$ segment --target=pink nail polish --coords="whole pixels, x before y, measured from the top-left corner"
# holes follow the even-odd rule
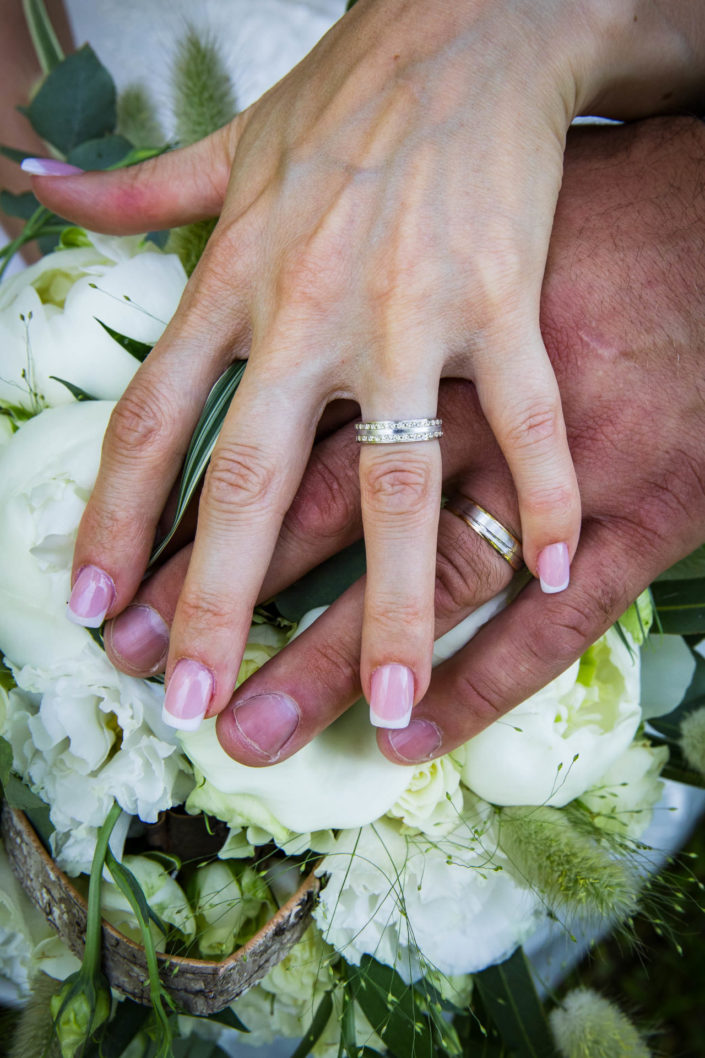
[[[169,680],[163,704],[162,718],[167,725],[183,731],[195,731],[199,726],[209,706],[214,691],[214,679],[212,674],[202,663],[189,659],[181,659],[177,663]]]
[[[370,722],[374,726],[392,729],[403,729],[409,724],[414,696],[414,676],[409,668],[396,662],[379,667],[373,674],[371,680],[370,713]]]
[[[116,597],[116,591],[112,578],[102,570],[89,564],[80,570],[73,587],[68,605],[67,616],[70,621],[83,627],[96,628],[102,624],[106,614]]]
[[[166,660],[169,641],[169,629],[166,623],[152,607],[144,604],[137,604],[129,607],[106,626],[106,639],[112,652],[136,671],[150,674],[160,668]]]
[[[21,169],[31,175],[48,176],[76,175],[84,172],[84,170],[68,163],[54,159],[36,158],[25,158],[21,163]]]
[[[568,548],[566,543],[561,542],[549,545],[540,552],[537,563],[541,589],[546,593],[555,593],[565,590],[569,584],[570,574],[570,565]]]
[[[434,722],[422,719],[412,719],[407,728],[392,732],[389,736],[389,741],[394,751],[401,759],[410,763],[421,763],[433,755],[440,747],[442,740],[441,732]]]
[[[284,746],[295,732],[300,722],[300,711],[296,702],[288,695],[281,692],[255,695],[235,703],[231,715],[236,728],[242,740],[269,762],[276,762]]]

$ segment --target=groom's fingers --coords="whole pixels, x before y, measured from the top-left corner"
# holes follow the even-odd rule
[[[536,581],[530,584],[513,603],[480,630],[465,648],[435,670],[428,693],[415,709],[410,725],[405,731],[379,733],[378,742],[383,753],[391,760],[405,764],[427,760],[452,751],[558,676],[613,624],[660,570],[658,558],[644,552],[643,535],[622,524],[607,521],[585,523],[568,590],[547,598]]]
[[[218,720],[218,736],[227,753],[249,766],[265,765],[292,755],[329,724],[361,695],[359,666],[364,579],[352,586],[308,629],[241,686]],[[456,516],[443,510],[439,529],[436,592],[436,638],[450,629],[475,608],[494,595],[511,580],[512,571],[508,563]],[[502,466],[490,477],[491,468],[483,468],[482,474],[467,480],[465,494],[480,498],[510,524],[518,517],[513,491],[506,487]],[[277,717],[284,713],[298,713],[299,724],[283,743],[278,739]]]
[[[40,201],[55,213],[91,230],[112,234],[130,234],[172,227],[219,215],[227,189],[239,119],[191,146],[164,154],[136,165],[113,171],[34,176],[32,181],[33,189]]]

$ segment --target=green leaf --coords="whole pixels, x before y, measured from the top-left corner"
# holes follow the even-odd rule
[[[123,136],[112,134],[84,141],[68,152],[66,161],[84,170],[105,170],[117,167],[133,151],[133,145]]]
[[[249,1034],[251,1030],[246,1026],[230,1007],[227,1007],[222,1010],[208,1017],[209,1021],[224,1025],[240,1032]]]
[[[86,1051],[85,1058],[121,1058],[123,1053],[132,1041],[144,1027],[151,1014],[148,1007],[126,998],[118,1003],[116,1015],[112,1020],[103,1040],[98,1044],[92,1044]]]
[[[705,578],[705,545],[703,545],[664,572],[656,579],[660,582],[675,580],[684,580],[700,578]]]
[[[34,215],[40,205],[37,199],[31,191],[15,194],[3,189],[0,193],[0,207],[6,215],[27,221]]]
[[[8,781],[10,776],[13,760],[13,753],[11,745],[4,737],[0,737],[0,787],[4,788]]]
[[[48,376],[53,380],[64,386],[74,397],[78,402],[87,401],[93,401],[98,399],[72,383],[57,376]]]
[[[556,1053],[543,1008],[536,991],[523,951],[518,948],[511,957],[501,964],[489,967],[474,977],[486,1010],[506,1045],[516,1058],[553,1058]]]
[[[15,148],[5,145],[0,144],[0,154],[10,160],[19,164],[27,158],[33,156],[33,152]]]
[[[130,338],[118,332],[100,320],[94,317],[97,323],[127,352],[134,357],[142,364],[150,352],[152,351],[153,345]]]
[[[230,404],[245,371],[246,361],[235,361],[217,380],[209,394],[191,440],[186,456],[174,519],[168,532],[153,552],[150,561],[151,566],[163,552],[173,536],[206,469]]]
[[[358,541],[321,564],[275,597],[274,602],[280,614],[288,620],[298,622],[305,613],[316,607],[330,604],[352,584],[364,575],[366,567],[364,541]]]
[[[668,634],[705,634],[705,579],[683,580],[656,581],[652,586],[652,590],[656,612],[661,623],[663,631]]]
[[[28,107],[23,110],[37,133],[65,154],[85,141],[95,139],[113,132],[116,121],[116,90],[111,76],[88,44],[68,56],[51,71]]]
[[[375,1032],[383,1041],[394,1058],[434,1058],[433,1030],[430,1020],[420,1005],[420,998],[413,986],[407,985],[391,967],[379,963],[370,956],[364,955],[359,967],[348,967],[348,982],[354,997]]]
[[[30,36],[41,68],[44,74],[48,74],[64,60],[64,54],[46,10],[43,0],[22,0],[24,14]]]
[[[304,1035],[300,1043],[292,1054],[290,1058],[306,1058],[322,1034],[330,1018],[333,1008],[332,992],[325,993],[317,1008],[310,1026]]]
[[[25,813],[42,841],[47,844],[54,828],[50,820],[50,808],[22,782],[22,780],[13,774],[9,774],[3,785],[4,798],[10,806]]]

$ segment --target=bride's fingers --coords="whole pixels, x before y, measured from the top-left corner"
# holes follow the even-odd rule
[[[49,209],[91,230],[114,234],[130,234],[176,226],[219,215],[229,180],[237,128],[236,121],[191,146],[164,154],[134,166],[106,172],[76,172],[63,175],[35,175],[32,182],[35,195]],[[44,160],[32,159],[37,163],[31,171],[36,172]]]
[[[351,587],[308,629],[239,688],[233,702],[219,715],[217,731],[220,740],[229,755],[250,766],[265,765],[292,755],[345,710],[361,693],[359,666],[360,632],[365,584],[363,579]],[[507,563],[459,518],[444,510],[441,514],[438,541],[439,550],[435,591],[437,606],[435,633],[438,637],[507,584],[513,572]],[[493,477],[488,477],[486,469],[465,481],[466,491],[484,502],[510,524],[518,517],[508,488],[502,496],[503,475],[501,466]],[[299,716],[292,730],[291,716]]]
[[[555,593],[565,589],[569,583],[570,563],[578,543],[581,515],[579,491],[567,439],[558,385],[537,327],[535,335],[523,337],[525,347],[522,354],[503,357],[479,351],[474,360],[475,381],[483,411],[510,467],[519,498],[524,555],[527,566],[539,579],[544,592]]]
[[[431,759],[455,749],[560,674],[606,631],[659,571],[658,558],[643,554],[643,535],[620,524],[607,522],[588,522],[583,528],[580,548],[575,559],[570,586],[564,592],[545,599],[537,582],[533,582],[504,610],[480,630],[467,646],[434,671],[429,691],[417,707],[408,728],[400,732],[379,732],[378,741],[382,751],[389,759],[405,764]],[[645,558],[651,559],[652,569],[645,568]]]

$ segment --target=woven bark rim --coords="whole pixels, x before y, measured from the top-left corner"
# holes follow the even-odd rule
[[[258,981],[287,954],[309,926],[312,912],[320,886],[314,867],[297,891],[245,945],[220,962],[157,953],[161,979],[166,989],[185,1012],[197,1015],[216,1014]],[[13,871],[24,891],[79,959],[83,953],[87,913],[87,902],[49,855],[25,814],[5,803],[2,808],[1,827],[6,849]],[[144,949],[103,919],[103,969],[112,987],[145,1006],[151,1003],[147,981],[147,967]]]

